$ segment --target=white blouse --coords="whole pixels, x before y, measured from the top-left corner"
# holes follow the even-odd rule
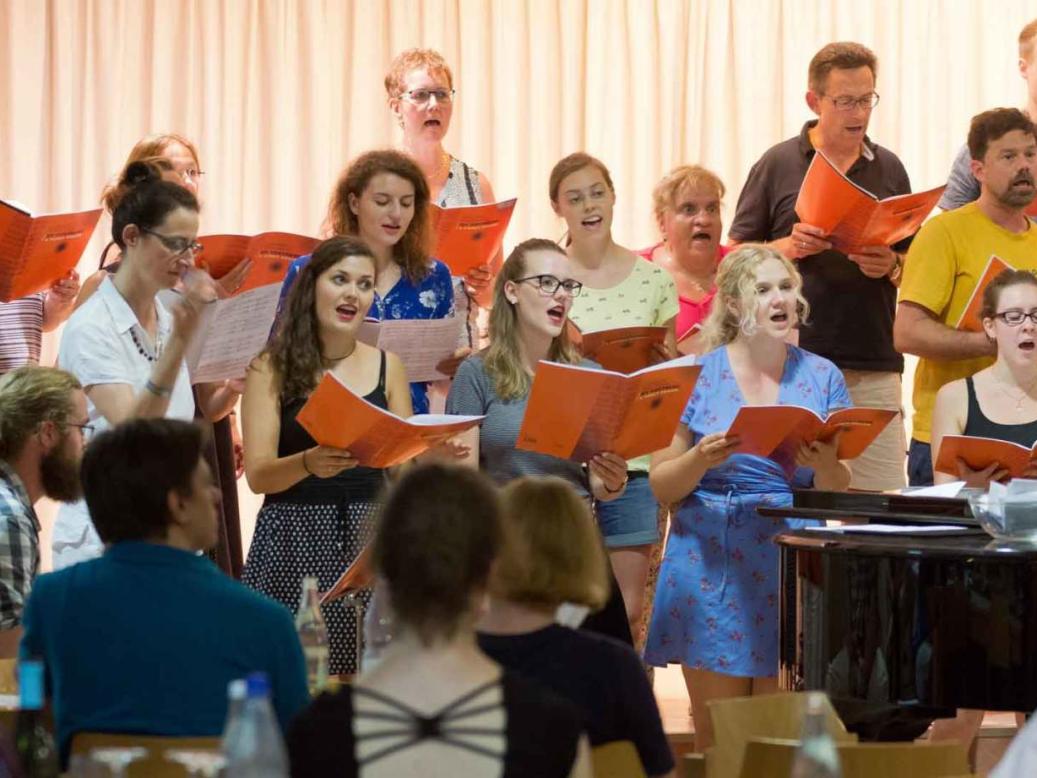
[[[156,347],[137,319],[135,314],[109,277],[104,279],[95,293],[72,314],[62,334],[57,365],[75,375],[84,388],[106,384],[128,384],[136,395],[143,390],[152,373],[153,363],[144,353],[155,355]],[[90,521],[85,500],[60,506],[54,528],[52,545],[54,570],[101,555],[103,546]],[[171,395],[165,417],[190,421],[194,418],[195,404],[186,364],[182,362]],[[158,344],[167,343],[172,329],[172,316],[160,300],[156,299]],[[88,413],[95,434],[112,426],[88,398]]]

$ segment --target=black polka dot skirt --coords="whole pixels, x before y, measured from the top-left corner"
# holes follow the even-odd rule
[[[242,575],[243,583],[285,605],[295,615],[300,603],[303,578],[310,575],[318,577],[320,592],[327,592],[373,536],[377,505],[368,501],[354,501],[340,504],[316,504],[285,502],[268,503],[259,511],[255,532]],[[356,674],[360,649],[357,645],[357,618],[362,618],[371,594],[366,591],[358,595],[362,605],[360,611],[339,600],[323,605],[322,609],[329,636],[329,674]]]

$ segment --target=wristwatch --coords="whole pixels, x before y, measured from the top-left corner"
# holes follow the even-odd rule
[[[897,252],[895,255],[895,261],[894,265],[888,274],[888,277],[892,283],[896,283],[899,279],[902,273],[904,264],[903,256]]]

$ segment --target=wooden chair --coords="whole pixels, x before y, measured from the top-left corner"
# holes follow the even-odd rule
[[[594,778],[646,778],[646,774],[635,746],[631,741],[617,741],[597,746],[592,749],[592,762]]]
[[[705,775],[709,778],[737,778],[740,774],[746,743],[752,738],[799,739],[808,693],[779,693],[775,694],[715,700],[708,703],[714,734],[714,745],[705,755]],[[857,736],[847,731],[835,711],[826,698],[825,715],[828,731],[837,742],[856,743]]]
[[[190,774],[183,765],[166,759],[166,752],[174,750],[207,751],[216,753],[220,751],[220,739],[216,737],[169,737],[127,734],[83,732],[74,734],[71,747],[71,755],[89,757],[93,750],[101,748],[128,748],[139,747],[148,750],[147,756],[132,763],[127,770],[127,778],[184,778]]]
[[[872,778],[877,775],[886,778],[949,778],[968,774],[967,756],[964,747],[955,743],[863,743],[841,742],[836,744],[840,759],[843,778]],[[776,738],[751,738],[746,744],[740,774],[741,778],[788,778],[799,740]]]
[[[17,679],[17,659],[11,658],[0,659],[0,695],[17,695],[19,691]]]

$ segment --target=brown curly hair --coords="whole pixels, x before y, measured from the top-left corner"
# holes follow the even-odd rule
[[[325,228],[332,235],[359,235],[359,220],[349,206],[349,195],[360,197],[374,176],[383,173],[390,173],[410,182],[414,189],[414,215],[406,232],[393,248],[393,256],[407,279],[416,284],[428,275],[432,266],[429,256],[430,226],[430,192],[426,179],[417,164],[407,155],[394,150],[375,150],[359,156],[348,166],[337,182],[330,202]]]
[[[261,355],[268,355],[281,401],[306,397],[314,390],[324,370],[329,366],[322,352],[315,302],[315,289],[318,278],[330,267],[345,257],[354,256],[366,256],[371,258],[374,266],[374,255],[362,240],[350,236],[337,236],[324,241],[316,247],[309,262],[301,269],[290,290],[274,336]]]

